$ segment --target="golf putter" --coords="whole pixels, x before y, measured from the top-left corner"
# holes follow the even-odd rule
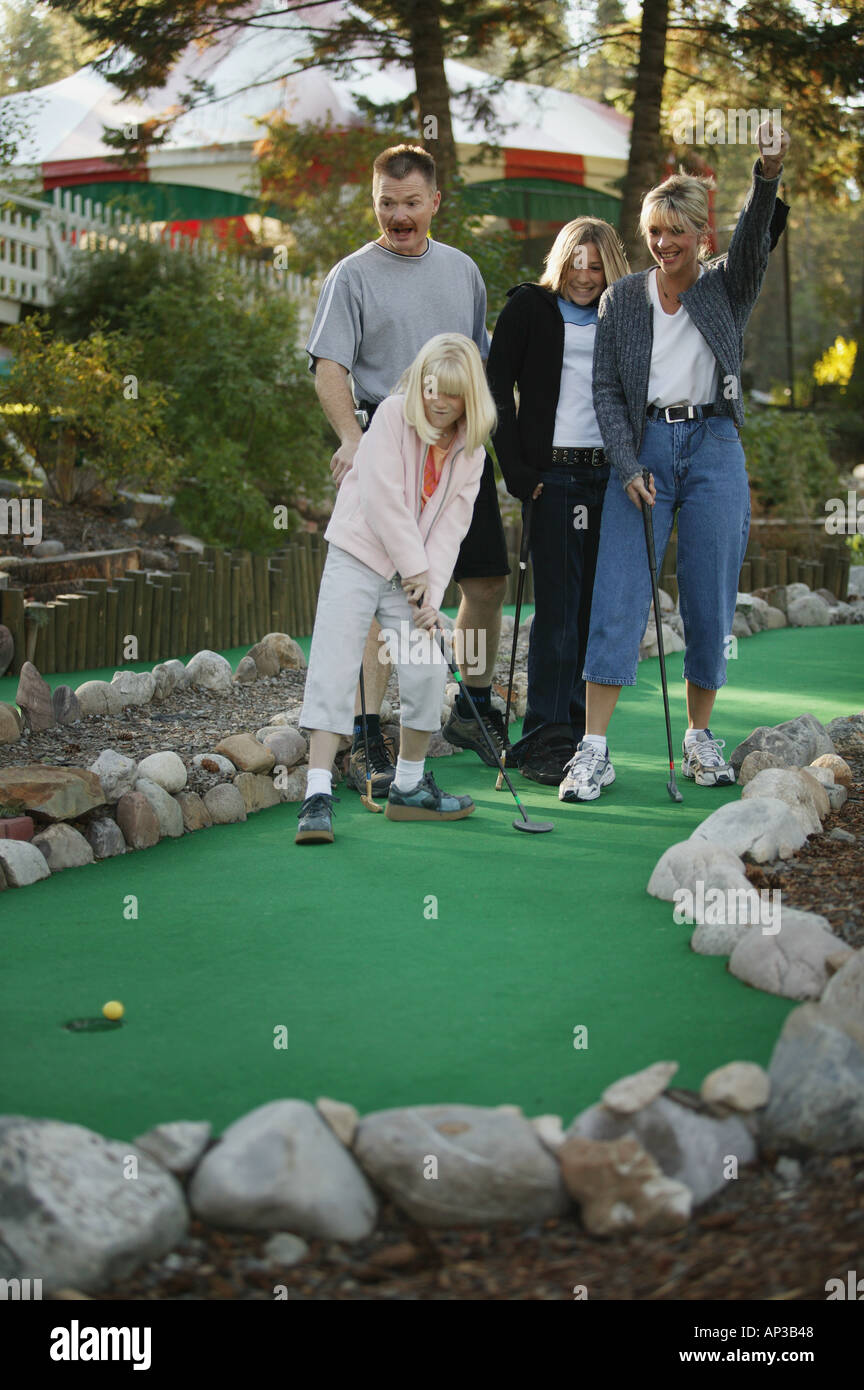
[[[509,725],[515,664],[522,600],[529,553],[530,533],[533,505],[533,498],[529,497],[526,504],[519,558],[519,575],[517,589],[513,636],[509,671],[505,718],[504,723],[505,729],[504,744],[501,757],[501,768],[496,779],[496,791],[502,790],[507,755],[510,750]]]
[[[361,793],[361,801],[370,812],[382,813],[383,807],[376,804],[372,796],[372,781],[370,775],[370,766],[367,717],[363,668],[361,663],[359,678],[359,683],[361,702],[361,713],[363,732],[366,779],[365,777],[366,789],[365,795]]]
[[[494,744],[484,724],[471,695],[457,667],[452,663],[447,655],[443,631],[437,624],[434,629],[438,637],[439,645],[450,672],[467,700],[472,713],[489,748],[496,762],[499,760]],[[537,822],[530,820],[517,794],[505,767],[501,766],[501,773],[521,813],[521,819],[516,819],[512,822],[514,829],[532,834],[547,833],[554,829],[553,822]]]
[[[670,780],[667,784],[667,791],[672,800],[679,803],[684,800],[676,784],[668,694],[657,576],[652,511],[648,503],[642,498],[642,511],[651,580],[664,706],[670,771]],[[646,467],[642,469],[642,480],[645,487],[649,487],[650,472]]]

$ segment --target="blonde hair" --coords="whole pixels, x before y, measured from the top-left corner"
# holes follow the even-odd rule
[[[440,394],[463,397],[466,432],[466,447],[470,452],[480,447],[497,426],[497,411],[487,383],[481,356],[476,344],[466,336],[458,333],[442,333],[428,340],[401,377],[395,392],[405,396],[404,413],[406,419],[426,444],[435,445],[440,434],[426,417],[423,401],[433,395]]]
[[[709,225],[709,191],[717,186],[712,178],[687,174],[680,170],[659,185],[650,190],[643,199],[638,230],[647,239],[648,227],[654,225],[669,227],[677,225],[700,238],[700,257],[705,250],[705,246],[710,236]]]
[[[568,223],[558,233],[553,244],[544,261],[545,269],[539,281],[540,285],[563,296],[577,248],[590,243],[596,244],[602,262],[607,286],[629,273],[629,266],[616,230],[607,222],[597,218],[583,216]]]

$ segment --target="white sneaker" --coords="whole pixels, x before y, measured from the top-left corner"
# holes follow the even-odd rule
[[[608,755],[583,742],[578,745],[576,753],[564,767],[565,776],[559,787],[558,798],[563,802],[591,801],[599,797],[602,789],[615,781],[615,772]]]
[[[710,729],[706,729],[704,737],[689,746],[684,741],[683,750],[682,775],[702,786],[723,786],[735,784],[736,779],[735,769],[723,757],[722,751],[726,741],[712,737]]]

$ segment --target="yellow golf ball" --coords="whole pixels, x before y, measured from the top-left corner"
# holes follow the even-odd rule
[[[102,1012],[105,1017],[110,1020],[119,1020],[124,1015],[124,1007],[122,1003],[118,1001],[112,1000],[103,1005]]]

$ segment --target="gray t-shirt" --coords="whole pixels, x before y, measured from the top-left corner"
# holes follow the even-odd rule
[[[444,332],[459,332],[475,341],[483,359],[488,356],[489,340],[485,324],[486,290],[478,268],[471,258],[455,248],[430,240],[422,256],[399,255],[372,241],[336,264],[324,281],[306,348],[313,372],[317,357],[336,361],[346,368],[353,379],[355,399],[377,403],[392,393],[400,376],[431,337]]]

